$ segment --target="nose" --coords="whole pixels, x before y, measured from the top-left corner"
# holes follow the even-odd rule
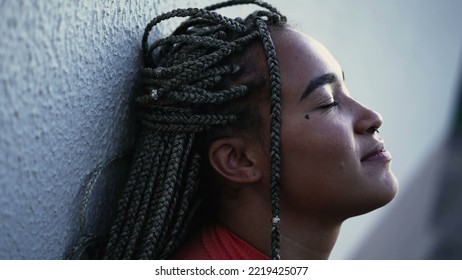
[[[355,109],[356,113],[355,115],[356,117],[354,127],[356,133],[361,134],[365,134],[369,133],[372,134],[378,130],[381,126],[383,122],[382,116],[377,112],[365,106],[360,103],[355,101],[356,103]]]

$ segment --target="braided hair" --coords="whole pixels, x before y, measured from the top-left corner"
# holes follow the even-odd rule
[[[271,124],[270,135],[272,222],[272,259],[280,259],[279,246],[280,124],[281,107],[280,102],[281,84],[277,56],[270,35],[270,29],[284,26],[286,19],[275,8],[266,3],[256,0],[231,0],[201,9],[194,8],[178,9],[157,16],[147,25],[142,39],[143,65],[141,72],[142,92],[136,99],[139,106],[142,127],[129,178],[118,205],[118,213],[111,229],[105,252],[106,259],[165,259],[172,255],[191,230],[191,225],[204,199],[204,190],[206,183],[200,180],[208,163],[203,158],[204,144],[221,137],[229,130],[236,131],[248,128],[248,118],[258,121],[249,108],[255,89],[266,86],[270,88]],[[269,69],[264,79],[249,79],[244,84],[238,81],[250,75],[263,75],[249,70],[248,62],[242,60],[242,54],[253,45],[262,43],[265,50]],[[171,35],[150,44],[148,39],[153,28],[161,22],[174,17],[188,17]],[[217,9],[238,4],[255,4],[265,9],[253,13],[245,19],[231,19],[212,11]]]

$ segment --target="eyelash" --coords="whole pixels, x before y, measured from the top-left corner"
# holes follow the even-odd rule
[[[331,108],[339,105],[339,102],[337,101],[335,101],[331,103],[323,106],[320,106],[319,109],[329,109]]]

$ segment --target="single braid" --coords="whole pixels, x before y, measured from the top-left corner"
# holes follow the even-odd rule
[[[216,10],[222,8],[231,6],[236,5],[250,4],[254,4],[264,8],[271,12],[271,13],[276,15],[280,17],[282,22],[286,23],[286,19],[276,8],[265,2],[257,0],[229,0],[231,1],[227,1],[215,4],[205,7],[206,10]]]
[[[190,231],[190,227],[201,204],[203,183],[200,179],[203,168],[203,158],[204,136],[211,132],[226,128],[240,129],[238,124],[247,121],[241,114],[241,105],[251,93],[251,86],[234,81],[243,73],[241,67],[232,60],[259,39],[263,40],[269,64],[271,85],[271,164],[272,171],[271,184],[273,217],[279,217],[280,160],[279,155],[280,107],[280,81],[278,63],[267,25],[282,26],[286,20],[275,8],[261,1],[240,1],[232,0],[200,9],[195,8],[179,9],[159,15],[149,22],[145,29],[141,44],[144,61],[141,73],[142,93],[135,98],[140,108],[141,132],[129,179],[119,201],[117,217],[112,226],[105,253],[105,259],[168,259],[181,244]],[[253,14],[244,20],[227,18],[211,10],[242,4],[255,4],[268,10]],[[169,37],[148,43],[149,34],[156,25],[163,21],[175,17],[188,17]],[[279,224],[273,225],[272,236],[273,258],[279,259]]]
[[[270,71],[271,91],[271,130],[270,134],[271,146],[270,150],[271,168],[271,191],[272,213],[272,258],[278,260],[280,259],[280,210],[279,204],[280,184],[280,164],[281,160],[280,155],[280,138],[281,116],[281,83],[279,66],[274,45],[270,36],[269,31],[265,22],[259,18],[256,18],[256,23],[262,35],[264,47],[266,51]]]

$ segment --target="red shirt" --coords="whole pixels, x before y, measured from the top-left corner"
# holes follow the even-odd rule
[[[201,233],[196,235],[186,242],[185,246],[179,250],[176,254],[174,254],[172,259],[183,260],[266,260],[270,258],[222,226],[216,225],[214,226],[209,226],[202,229]]]

